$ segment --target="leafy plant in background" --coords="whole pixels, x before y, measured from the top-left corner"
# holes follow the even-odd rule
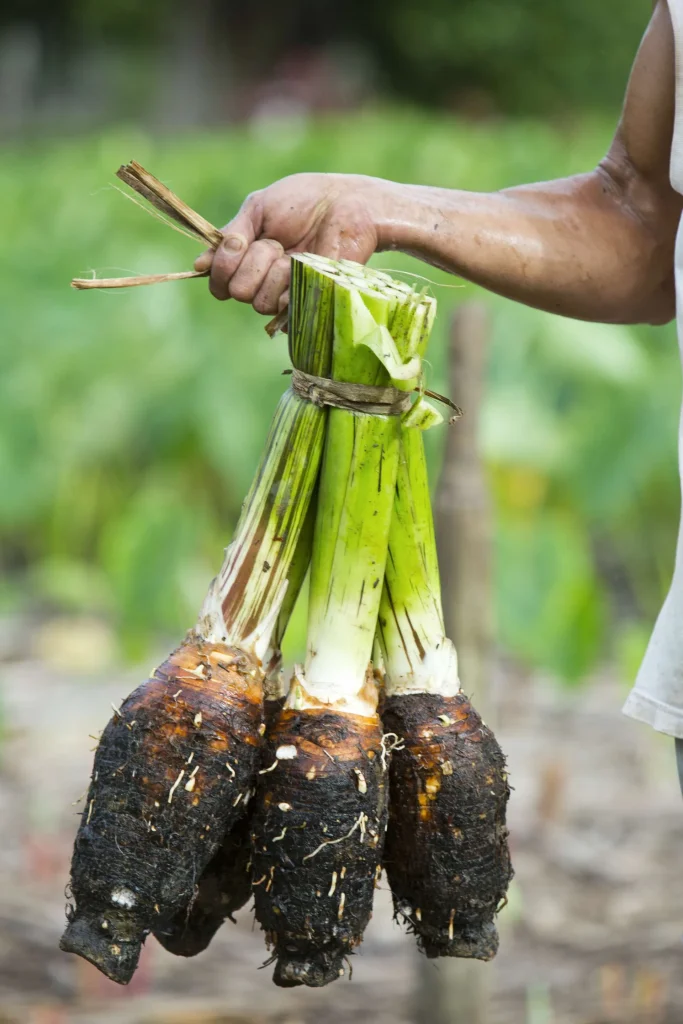
[[[232,0],[203,0],[190,18],[180,0],[149,0],[144,6],[127,0],[35,0],[28,6],[20,0],[7,0],[0,15],[0,29],[13,24],[34,26],[46,58],[41,85],[66,82],[96,57],[108,59],[109,73],[92,81],[107,84],[109,115],[154,117],[154,108],[165,104],[159,80],[172,88],[177,107],[187,100],[188,91],[212,84],[227,110],[244,101],[245,91],[271,86],[294,65],[312,58],[332,65],[341,46],[345,52],[338,73],[353,78],[355,64],[367,65],[372,77],[384,93],[444,107],[454,104],[518,114],[612,108],[620,102],[628,70],[650,14],[650,5],[642,0],[559,0],[515,0],[398,0],[361,3],[354,0],[333,7],[302,0],[283,5],[275,0],[264,0],[256,7]],[[215,110],[215,96],[206,95],[194,111]],[[183,117],[182,112],[166,105],[166,118]],[[166,68],[175,61],[176,78]]]
[[[636,0],[605,0],[597,5],[588,0],[557,0],[552,5],[539,0],[518,0],[513,5],[503,0],[430,0],[419,4],[412,0],[394,1],[390,19],[380,5],[371,7],[368,13],[373,47],[381,56],[380,67],[398,95],[440,104],[447,96],[453,103],[469,101],[470,107],[527,113],[611,108],[621,101],[627,75],[651,10]],[[362,22],[367,33],[368,16]]]
[[[3,577],[2,603],[61,612],[97,611],[114,619],[128,652],[137,656],[159,632],[177,633],[187,625],[213,571],[217,547],[228,540],[266,433],[269,412],[283,388],[279,372],[288,364],[281,340],[269,341],[261,318],[239,303],[215,303],[200,280],[111,294],[73,293],[67,282],[95,266],[101,275],[188,269],[197,250],[186,240],[166,230],[103,184],[122,160],[135,155],[214,222],[223,223],[248,192],[297,169],[356,171],[433,184],[486,189],[583,170],[603,155],[610,126],[587,118],[571,133],[530,121],[481,126],[394,109],[278,130],[265,142],[245,129],[157,141],[131,129],[73,141],[17,146],[0,151],[0,305],[3,310],[0,389],[0,538]],[[672,329],[606,327],[561,320],[492,299],[495,327],[482,438],[495,499],[499,639],[505,650],[568,680],[581,679],[605,654],[628,653],[629,671],[666,588],[672,564],[679,503],[675,448],[679,382],[678,358]],[[440,310],[430,357],[429,384],[443,390],[449,312],[473,290],[438,287],[453,280],[399,255],[379,254],[375,265],[421,273],[434,279]],[[433,481],[436,477],[442,437],[427,435]],[[143,636],[131,624],[142,617],[149,629]]]
[[[533,313],[507,304],[498,311],[498,336],[491,373],[491,397],[486,412],[483,442],[491,467],[498,519],[499,619],[503,643],[536,664],[541,664],[569,680],[581,678],[604,653],[628,655],[625,671],[633,673],[648,627],[657,612],[672,569],[678,511],[676,456],[678,389],[677,350],[670,332],[581,323]]]

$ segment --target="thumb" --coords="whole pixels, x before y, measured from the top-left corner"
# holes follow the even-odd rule
[[[244,235],[232,232],[229,234],[225,234],[223,240],[217,249],[207,249],[198,256],[194,262],[194,269],[198,272],[204,272],[209,271],[212,267],[216,254],[222,250],[226,252],[221,254],[221,258],[226,258],[225,253],[227,253],[227,260],[233,260],[247,249],[247,240]]]
[[[221,230],[223,239],[217,248],[203,251],[194,263],[195,270],[201,273],[210,272],[210,290],[218,298],[228,298],[230,280],[238,268],[251,243],[257,238],[261,227],[261,212],[258,204],[254,202],[254,198],[250,196],[246,199],[237,215]]]
[[[230,281],[238,269],[250,246],[258,236],[261,227],[258,209],[254,207],[250,200],[247,201],[237,215],[222,231],[224,238],[215,252],[211,266],[209,289],[216,298],[223,300],[228,298]]]

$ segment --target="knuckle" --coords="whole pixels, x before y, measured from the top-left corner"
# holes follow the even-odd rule
[[[266,315],[272,315],[277,311],[275,303],[272,296],[259,293],[258,292],[253,301],[253,308],[259,313]]]
[[[288,280],[291,270],[291,260],[289,256],[281,255],[274,263],[272,269],[272,273],[277,275],[279,280]]]
[[[228,295],[225,287],[223,283],[212,278],[209,278],[209,290],[212,296],[218,300],[223,301],[228,298]]]
[[[255,292],[254,282],[242,277],[237,279],[233,279],[229,285],[229,293],[231,297],[243,302],[252,302]]]
[[[264,246],[268,247],[269,249],[274,250],[278,257],[284,253],[284,249],[281,243],[276,239],[272,238],[268,238],[263,240]]]
[[[263,194],[263,190],[256,190],[249,193],[245,198],[239,212],[251,215],[261,203]]]

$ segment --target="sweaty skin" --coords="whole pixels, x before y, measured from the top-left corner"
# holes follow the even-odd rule
[[[401,250],[518,302],[571,317],[613,323],[665,323],[674,316],[673,250],[682,201],[668,181],[674,114],[674,41],[667,0],[658,0],[632,70],[620,123],[607,156],[594,171],[564,179],[516,187],[489,194],[402,184],[366,176],[309,173],[290,176],[248,196],[236,216],[222,229],[226,239],[216,252],[204,252],[195,263],[197,270],[210,270],[210,290],[217,299],[234,298],[252,304],[258,312],[273,315],[287,303],[290,253],[305,251],[366,262],[375,251]]]

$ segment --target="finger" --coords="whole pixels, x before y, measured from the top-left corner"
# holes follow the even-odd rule
[[[283,253],[282,246],[273,240],[263,239],[253,243],[243,257],[239,266],[229,281],[229,295],[240,301],[252,303],[272,265]]]
[[[210,270],[213,261],[215,250],[211,249],[207,249],[198,256],[194,262],[194,267],[195,271],[202,273]]]
[[[288,306],[289,302],[289,287],[282,294],[278,302],[278,313],[284,309]]]
[[[258,204],[250,196],[245,202],[237,215],[222,230],[224,237],[222,242],[213,255],[209,284],[210,292],[218,299],[223,300],[230,297],[230,281],[238,269],[250,246],[260,232],[260,214]]]
[[[254,309],[260,313],[270,315],[276,314],[280,310],[279,301],[289,284],[291,263],[289,257],[284,256],[274,260],[253,300]]]

